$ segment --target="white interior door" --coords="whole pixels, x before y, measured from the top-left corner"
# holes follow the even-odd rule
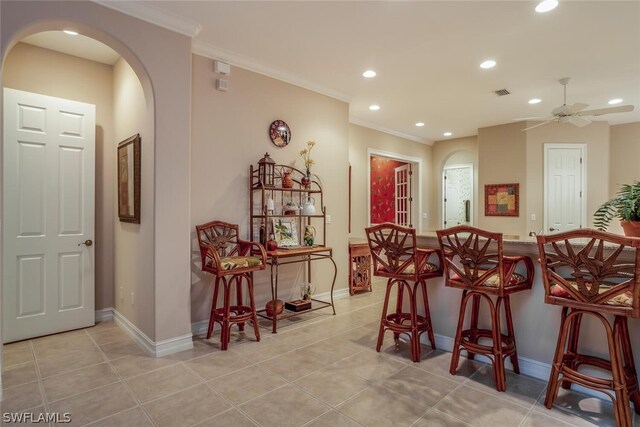
[[[411,177],[411,165],[408,164],[394,168],[395,176],[395,223],[404,226],[412,226],[411,221],[411,187],[410,183]]]
[[[94,246],[88,242],[94,237],[95,105],[4,88],[4,98],[3,267],[2,323],[4,343],[93,325],[95,320],[94,297]]]
[[[586,208],[583,200],[584,156],[584,146],[580,144],[545,144],[545,232],[550,233],[582,228]]]
[[[444,169],[443,180],[444,180],[443,191],[443,214],[445,228],[463,224],[472,224],[473,182],[473,169],[471,165],[464,165],[462,166],[451,166]]]

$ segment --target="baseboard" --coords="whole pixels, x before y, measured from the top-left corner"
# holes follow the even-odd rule
[[[113,318],[116,324],[148,355],[152,357],[160,357],[186,350],[193,348],[192,334],[191,333],[157,342],[152,340],[125,317],[113,308]]]
[[[520,356],[518,358],[520,373],[546,382],[548,381],[551,371],[551,364]],[[453,351],[454,338],[438,334],[435,334],[436,348],[442,350],[449,352]],[[607,399],[603,393],[574,384],[572,384],[572,390],[577,391],[592,396]],[[477,355],[475,360],[486,363],[491,363],[490,359],[481,355]],[[422,334],[420,341],[429,346],[427,334]],[[505,362],[505,367],[511,371],[513,367],[508,359]]]
[[[95,323],[100,322],[109,321],[113,319],[113,313],[114,309],[113,307],[109,307],[107,308],[99,309],[95,311]]]
[[[207,332],[209,320],[203,320],[192,323],[191,328],[193,336],[197,336],[203,334]],[[349,296],[349,288],[343,288],[334,291],[333,295],[334,301],[340,299],[345,298]],[[312,297],[315,299],[318,299],[326,301],[330,300],[331,292],[324,292],[326,293],[316,294]]]

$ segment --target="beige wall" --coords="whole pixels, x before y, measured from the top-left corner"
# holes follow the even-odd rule
[[[332,215],[332,224],[327,224],[327,243],[335,249],[333,255],[338,267],[337,289],[347,287],[348,234],[347,230],[348,124],[348,104],[259,74],[234,67],[229,77],[230,87],[228,92],[216,91],[212,60],[194,54],[192,84],[191,204],[192,272],[192,321],[208,320],[212,293],[211,278],[201,273],[194,226],[215,219],[239,224],[241,237],[249,237],[249,199],[248,186],[249,166],[256,163],[268,151],[278,164],[293,164],[299,151],[311,140],[317,141],[312,157],[316,162],[311,171],[323,177],[327,212]],[[292,139],[288,147],[278,148],[272,144],[268,136],[268,127],[275,118],[285,120],[291,129]],[[292,290],[293,282],[302,280],[299,265],[281,267],[280,298],[298,297]],[[324,260],[313,263],[314,281],[318,294],[329,291],[330,268]],[[256,303],[261,309],[270,297],[267,271],[255,275]]]
[[[610,126],[610,133],[609,180],[609,198],[614,197],[622,184],[630,184],[636,181],[640,180],[640,171],[638,167],[638,162],[640,158],[640,122]],[[608,228],[608,231],[622,233],[622,229],[617,220],[613,220]]]
[[[141,139],[141,224],[119,222],[117,202],[113,208],[113,215],[116,219],[115,228],[115,308],[148,335],[154,331],[153,318],[142,313],[154,313],[153,296],[153,281],[154,277],[153,264],[148,262],[149,254],[153,253],[153,243],[154,221],[153,211],[154,193],[154,146],[152,136],[152,123],[147,123],[147,109],[143,89],[134,71],[123,59],[119,59],[113,67],[114,141],[114,151],[117,144],[139,132]],[[117,183],[117,168],[113,168],[112,180]],[[113,198],[117,201],[117,188],[114,188]],[[135,297],[132,304],[132,291]]]
[[[114,203],[113,168],[114,156],[113,135],[112,66],[96,62],[22,43],[18,43],[9,53],[3,68],[3,85],[10,88],[89,103],[96,105],[96,120],[95,215],[95,303],[96,310],[114,306],[114,264],[113,260],[114,252],[113,230],[114,214]]]
[[[525,205],[528,189],[526,183],[528,166],[527,158],[526,133],[521,131],[523,122],[478,129],[478,189],[479,194],[478,207],[478,227],[489,230],[494,230],[511,235],[522,235],[526,229],[525,212]],[[484,215],[484,186],[488,184],[500,184],[503,183],[520,183],[520,217],[501,217]]]
[[[1,1],[0,6],[0,55],[4,61],[9,50],[19,40],[30,34],[48,30],[58,30],[71,26],[83,34],[101,41],[116,50],[133,68],[141,81],[146,99],[148,120],[154,120],[153,132],[155,185],[154,190],[154,247],[145,261],[153,266],[153,303],[156,311],[146,311],[139,307],[137,315],[152,319],[153,329],[144,331],[152,341],[162,341],[190,334],[189,297],[190,222],[189,213],[189,189],[191,82],[191,39],[187,37],[109,9],[92,2],[37,1],[27,2]]]
[[[529,230],[538,232],[544,226],[544,143],[567,143],[586,144],[586,155],[587,177],[586,181],[587,227],[592,227],[593,221],[593,214],[601,203],[607,200],[608,196],[609,170],[609,124],[605,122],[596,122],[581,128],[572,125],[553,122],[530,130],[526,132],[526,183],[528,191],[525,195],[521,193],[521,216],[524,220],[520,235],[525,237]],[[536,221],[530,221],[530,214],[536,214]],[[517,163],[512,167],[521,168]],[[528,121],[527,126],[534,124]]]
[[[479,175],[478,160],[478,136],[465,137],[447,140],[436,141],[433,146],[432,178],[433,186],[430,190],[432,213],[430,217],[428,228],[434,230],[442,228],[442,211],[443,207],[442,202],[442,185],[443,169],[448,160],[457,158],[462,162],[474,164],[474,192],[473,215],[473,223],[478,225],[478,210],[481,203],[479,199],[478,188],[478,179]],[[480,196],[484,195],[481,191]]]
[[[434,214],[430,206],[431,201],[429,196],[431,181],[432,147],[430,146],[374,130],[353,124],[349,124],[349,162],[352,168],[352,195],[351,199],[352,209],[351,237],[365,237],[364,230],[368,225],[368,210],[369,203],[367,199],[368,191],[367,185],[368,181],[367,174],[369,161],[368,156],[368,148],[406,156],[422,159],[423,166],[422,177],[422,212],[426,212],[429,216]],[[419,204],[416,199],[414,206],[415,218],[422,222],[423,229],[427,228],[428,221],[422,220]],[[414,221],[415,229],[418,223]]]

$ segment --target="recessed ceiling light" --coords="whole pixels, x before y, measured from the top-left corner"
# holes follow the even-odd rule
[[[78,35],[78,32],[70,30],[63,30],[63,32],[69,35],[74,35],[72,36]]]
[[[371,78],[375,77],[377,73],[375,71],[371,70],[366,70],[362,75],[366,78]]]
[[[422,127],[426,124],[422,122],[418,122],[414,124],[416,125],[414,126],[418,127]]]
[[[452,136],[452,132],[444,132],[443,135],[447,137]]]
[[[614,98],[616,99],[612,99],[609,101],[608,102],[609,105],[613,105],[618,104],[624,101],[620,98]]]
[[[543,0],[536,6],[535,11],[539,13],[543,13],[548,12],[554,9],[558,6],[558,0]]]
[[[486,60],[480,64],[480,67],[484,69],[487,69],[492,68],[496,65],[496,61],[491,59],[487,60]]]
[[[529,104],[537,104],[541,102],[541,99],[537,98],[533,98],[528,101]]]
[[[370,105],[369,108],[370,110],[375,111],[380,110],[380,107],[381,106],[373,104],[375,105]]]

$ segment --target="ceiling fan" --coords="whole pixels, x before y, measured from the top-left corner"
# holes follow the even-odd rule
[[[578,127],[584,127],[593,121],[583,116],[597,116],[614,113],[629,112],[634,110],[634,105],[629,105],[600,108],[599,109],[585,110],[589,104],[580,103],[576,103],[572,105],[567,105],[566,100],[566,88],[571,78],[565,78],[559,79],[559,83],[564,87],[564,98],[563,105],[552,110],[551,116],[545,117],[534,117],[514,119],[519,121],[526,120],[545,120],[544,122],[522,129],[525,131],[556,121],[563,123],[570,123]]]

